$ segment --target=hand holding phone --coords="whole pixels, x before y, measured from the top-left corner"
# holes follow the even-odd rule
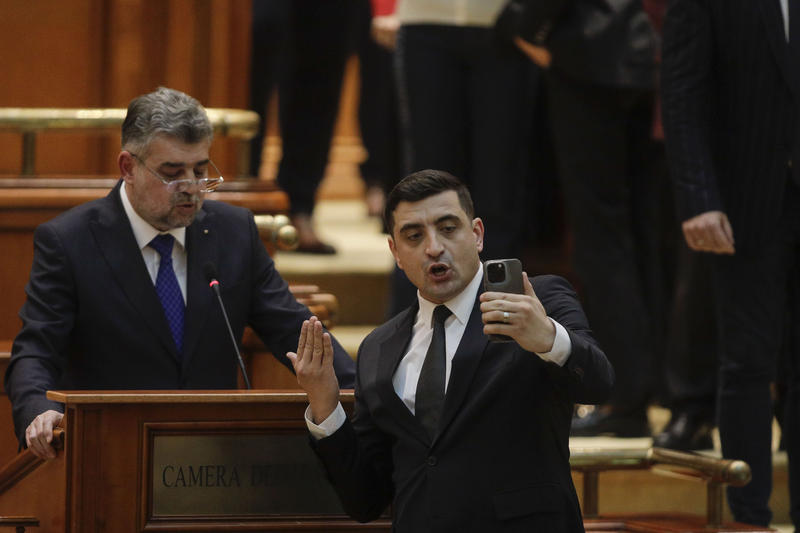
[[[522,277],[522,269],[521,262],[517,259],[502,259],[498,260],[489,260],[484,263],[484,291],[524,294],[524,289]],[[498,342],[505,342],[514,341],[511,337],[504,335],[489,335],[490,340]]]

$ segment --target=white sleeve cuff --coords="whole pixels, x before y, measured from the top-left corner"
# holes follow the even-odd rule
[[[564,366],[571,353],[571,342],[568,333],[564,327],[552,318],[548,317],[554,325],[556,330],[555,338],[551,350],[545,353],[536,353],[539,357],[546,361],[555,363],[559,366]]]
[[[318,425],[313,423],[310,410],[310,406],[308,406],[305,412],[305,420],[308,428],[312,436],[316,441],[329,436],[336,432],[344,423],[346,419],[346,414],[341,404],[339,402],[336,409],[324,420]]]

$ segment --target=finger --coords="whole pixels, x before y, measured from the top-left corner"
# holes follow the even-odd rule
[[[499,310],[489,310],[482,313],[481,317],[483,324],[498,324],[509,325],[512,319],[513,313],[509,311]]]
[[[701,233],[697,245],[706,250],[717,252],[723,245],[724,239],[721,230],[718,226],[711,226]]]
[[[483,327],[483,333],[486,335],[505,335],[510,336],[510,329],[508,325],[502,323],[494,322],[485,323]]]
[[[503,292],[495,292],[491,291],[482,293],[480,296],[481,305],[486,304],[491,304],[486,310],[504,308],[519,302],[525,301],[530,296],[527,294],[522,294]],[[481,309],[484,310],[483,306]]]
[[[305,343],[303,356],[307,364],[313,364],[314,360],[314,354],[316,339],[316,333],[315,331],[318,320],[316,316],[311,316],[308,321],[308,327],[306,335],[306,343]]]
[[[710,243],[707,248],[716,253],[724,253],[730,250],[730,243],[722,225],[721,219],[720,221],[707,230],[707,238]]]
[[[288,352],[287,351],[286,356],[290,361],[292,364],[293,368],[297,374],[298,358],[297,353],[292,352]]]
[[[34,439],[29,442],[28,449],[37,457],[43,459],[48,459],[48,454],[45,446],[37,440],[39,439]]]
[[[323,361],[323,355],[324,351],[323,342],[323,327],[320,321],[314,324],[313,340],[314,340],[311,364],[322,366]]]
[[[685,222],[682,226],[682,230],[686,244],[690,249],[695,250],[694,243],[690,229]]]
[[[309,325],[309,321],[305,320],[302,325],[300,335],[299,334],[298,346],[296,354],[296,358],[298,362],[301,362],[303,359],[308,333]]]
[[[54,451],[49,445],[41,431],[41,420],[35,419],[31,426],[26,433],[26,439],[29,449],[38,457],[44,459],[50,458],[55,456]]]
[[[329,333],[325,332],[323,335],[323,365],[332,365],[333,357],[333,348],[331,336]]]
[[[727,250],[730,254],[735,252],[735,244],[733,232],[732,227],[727,216],[723,216],[721,221],[722,231],[726,238]]]
[[[528,276],[526,272],[523,272],[523,281],[524,291],[526,295],[538,299],[533,288]]]
[[[488,299],[481,302],[480,307],[481,312],[488,313],[494,311],[508,311],[510,306],[508,301],[502,298],[503,293],[495,293],[500,297],[492,299]]]
[[[685,224],[683,226],[684,236],[688,247],[695,251],[703,251],[706,244],[698,227],[693,224]]]

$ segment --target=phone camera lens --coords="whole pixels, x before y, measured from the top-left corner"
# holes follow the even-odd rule
[[[502,263],[490,263],[487,268],[487,274],[488,280],[492,283],[499,283],[504,281],[506,277],[505,270],[505,265]]]

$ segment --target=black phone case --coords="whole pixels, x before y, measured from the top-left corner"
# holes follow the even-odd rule
[[[498,260],[491,260],[484,263],[484,291],[524,294],[524,289],[522,277],[522,267],[521,262],[517,259],[502,259]],[[504,282],[490,282],[488,278],[488,266],[493,263],[504,263],[506,268],[506,276]],[[497,342],[510,342],[514,340],[511,337],[504,335],[489,335],[489,340]]]

